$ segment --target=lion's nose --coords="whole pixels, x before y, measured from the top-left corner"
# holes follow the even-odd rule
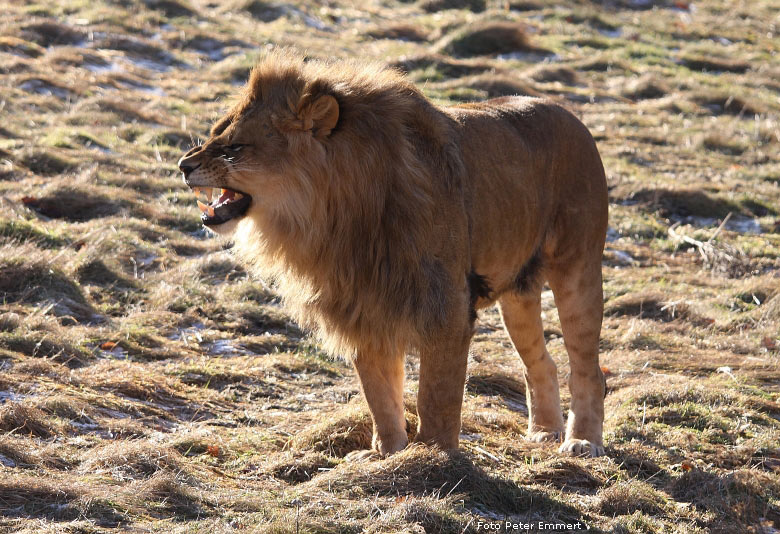
[[[178,166],[180,170],[184,173],[185,177],[200,166],[200,163],[195,163],[191,160],[188,161],[187,155],[181,158],[178,162]]]

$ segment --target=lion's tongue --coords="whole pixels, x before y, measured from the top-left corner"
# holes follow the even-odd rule
[[[222,189],[221,191],[221,195],[217,202],[217,206],[227,201],[233,200],[235,196],[235,192],[231,190],[227,189]]]

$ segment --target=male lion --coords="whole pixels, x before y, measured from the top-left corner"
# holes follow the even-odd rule
[[[186,184],[197,191],[221,188],[214,203],[200,204],[203,223],[215,232],[232,237],[241,257],[278,281],[281,294],[298,321],[317,332],[329,350],[349,355],[356,369],[374,421],[373,450],[384,456],[407,446],[403,397],[405,352],[420,354],[417,440],[450,449],[458,446],[468,349],[478,309],[498,301],[506,329],[524,362],[529,420],[528,438],[533,441],[558,440],[564,429],[555,364],[545,348],[539,297],[545,280],[553,290],[571,366],[571,407],[561,453],[602,456],[604,379],[597,359],[603,309],[601,267],[608,208],[605,174],[594,140],[581,122],[565,109],[542,99],[510,97],[446,108],[436,107],[400,73],[374,65],[340,62],[303,61],[289,52],[269,52],[254,69],[239,101],[213,128],[207,142],[189,151],[179,162]]]

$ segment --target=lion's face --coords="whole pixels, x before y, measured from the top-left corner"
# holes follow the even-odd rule
[[[283,180],[283,163],[288,157],[288,144],[284,135],[274,126],[268,113],[256,109],[234,119],[229,115],[220,120],[212,130],[210,137],[203,145],[193,148],[180,159],[179,166],[184,174],[184,181],[199,195],[205,194],[206,202],[197,201],[202,212],[201,219],[204,225],[219,233],[229,233],[240,219],[251,209],[262,209],[263,204],[277,202]]]
[[[301,149],[306,146],[308,153],[322,148],[318,145],[338,121],[338,105],[334,97],[324,94],[317,98],[307,95],[293,109],[280,103],[288,101],[279,99],[276,106],[273,101],[262,104],[251,100],[218,121],[212,130],[209,138],[203,145],[193,148],[178,161],[185,183],[199,195],[204,194],[206,202],[198,201],[203,224],[219,234],[232,234],[241,219],[253,213],[263,214],[293,204],[300,205],[301,185],[300,181]]]

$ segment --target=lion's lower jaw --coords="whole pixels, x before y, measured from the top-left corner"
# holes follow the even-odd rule
[[[227,221],[221,224],[205,226],[206,229],[213,233],[223,237],[230,237],[234,235],[238,226],[245,217],[239,217]]]

